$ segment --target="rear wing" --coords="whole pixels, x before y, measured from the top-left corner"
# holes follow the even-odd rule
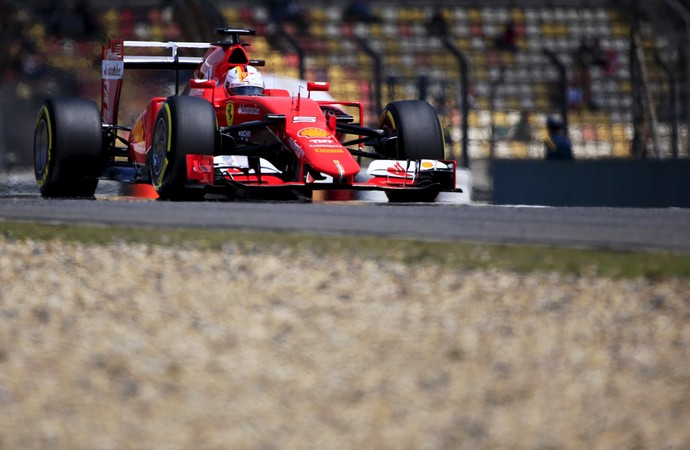
[[[206,50],[212,45],[208,43],[188,42],[126,41],[128,40],[111,39],[107,46],[102,47],[101,116],[105,124],[117,124],[119,104],[125,68],[174,70],[178,73],[182,70],[195,70],[201,64],[203,57],[181,55],[180,50],[198,49]],[[131,54],[125,50],[133,48],[143,49],[151,51],[136,51]]]
[[[200,49],[207,50],[211,45],[207,43],[185,42],[167,42],[145,41],[123,41],[124,48],[136,48],[165,49],[169,50],[170,56],[127,55],[123,55],[124,65],[125,68],[156,69],[181,70],[195,70],[202,61],[203,57],[186,56],[182,56],[178,53],[180,49]]]

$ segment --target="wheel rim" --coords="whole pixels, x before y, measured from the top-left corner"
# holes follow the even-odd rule
[[[164,119],[160,118],[157,122],[153,137],[152,150],[151,148],[152,156],[151,160],[152,170],[155,177],[158,177],[162,172],[168,148],[168,140],[167,125]]]
[[[384,129],[389,136],[397,136],[398,132],[395,121],[391,112],[387,110],[384,116],[379,125],[379,129],[380,128]]]
[[[402,137],[398,128],[392,111],[386,110],[378,126],[380,129],[384,130],[384,135],[388,137],[396,137],[393,148],[387,147],[386,155],[390,158],[400,159],[404,152],[401,148],[402,144]]]
[[[35,170],[37,174],[42,174],[45,170],[48,162],[49,146],[49,138],[48,129],[45,120],[41,120],[38,124],[36,129],[34,143],[34,158]]]

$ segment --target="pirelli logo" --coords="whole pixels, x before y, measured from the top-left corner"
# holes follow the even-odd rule
[[[312,150],[318,153],[343,153],[343,150],[339,148],[315,148]]]

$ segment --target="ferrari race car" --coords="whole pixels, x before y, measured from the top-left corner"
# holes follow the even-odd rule
[[[35,174],[41,195],[47,197],[93,197],[99,180],[113,180],[124,183],[152,185],[161,200],[201,200],[209,194],[246,199],[310,199],[315,190],[383,190],[390,201],[434,201],[439,191],[455,192],[456,161],[444,160],[444,137],[438,117],[431,104],[418,100],[395,101],[384,107],[377,128],[365,127],[363,107],[359,102],[311,99],[313,91],[329,91],[328,82],[307,82],[306,95],[299,90],[296,95],[284,89],[266,88],[258,95],[228,93],[225,84],[227,73],[235,68],[262,67],[265,61],[250,59],[240,38],[254,33],[254,29],[223,28],[216,30],[225,40],[209,43],[111,40],[102,52],[101,107],[89,99],[53,97],[45,101],[38,115],[34,139]],[[117,123],[124,73],[129,68],[173,70],[178,78],[181,70],[194,70],[194,74],[183,91],[172,96],[151,98],[131,128]],[[181,55],[193,52],[205,52],[203,57]],[[370,161],[363,176],[362,159]],[[349,109],[358,111],[359,118],[347,113]]]

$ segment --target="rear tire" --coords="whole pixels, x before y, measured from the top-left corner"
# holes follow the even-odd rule
[[[202,200],[205,194],[203,186],[188,186],[187,179],[187,168],[186,155],[191,154],[213,155],[216,143],[217,129],[215,111],[210,103],[202,98],[186,96],[174,96],[167,99],[158,113],[155,124],[152,139],[152,147],[150,151],[150,169],[152,183],[160,198],[164,200]]]
[[[41,195],[45,197],[93,197],[98,184],[98,177],[104,165],[102,123],[99,110],[95,102],[78,98],[53,98],[45,101],[39,112],[34,135],[34,163],[35,175]]]
[[[407,100],[389,103],[384,109],[379,120],[379,128],[384,130],[388,136],[398,137],[376,150],[386,157],[391,159],[419,161],[423,159],[440,160],[445,158],[445,144],[442,127],[435,109],[427,101],[417,100]],[[439,189],[430,188],[422,191],[392,190],[385,192],[390,202],[433,202],[439,193]]]

